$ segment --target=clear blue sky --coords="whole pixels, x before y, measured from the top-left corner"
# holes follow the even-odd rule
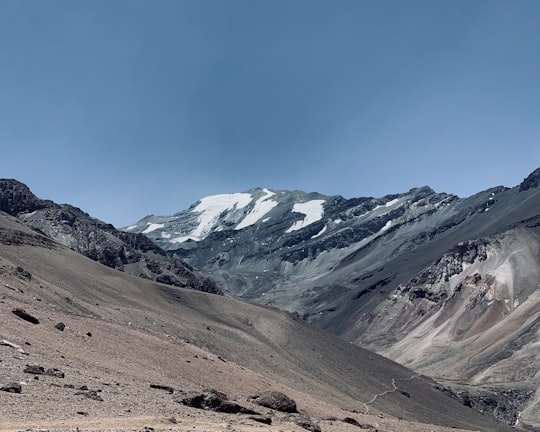
[[[438,191],[466,196],[495,185],[514,186],[540,164],[540,1],[536,0],[406,0],[317,0],[61,1],[0,0],[0,176],[22,180],[40,197],[75,204],[96,217],[119,226],[130,224],[148,214],[171,214],[207,195],[243,191],[257,186],[279,189],[298,189],[346,196],[381,196],[428,184]]]

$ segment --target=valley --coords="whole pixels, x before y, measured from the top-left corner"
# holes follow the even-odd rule
[[[475,416],[498,419],[499,424],[534,429],[540,427],[538,324],[540,319],[540,218],[540,170],[534,171],[518,187],[495,187],[464,199],[424,187],[380,198],[342,198],[298,191],[273,191],[266,189],[208,197],[172,216],[150,216],[121,230],[91,217],[80,209],[36,198],[27,187],[13,180],[1,180],[0,208],[4,211],[1,234],[5,304],[15,309],[18,302],[36,308],[35,299],[47,314],[67,314],[75,319],[108,326],[104,333],[126,331],[134,341],[149,335],[156,339],[134,343],[138,346],[167,343],[202,350],[197,358],[213,356],[212,367],[233,365],[299,400],[309,395],[309,404],[330,403],[328,417],[335,418],[336,406],[367,417],[379,412],[398,420],[465,428],[479,421],[477,428],[488,430]],[[203,383],[193,376],[184,392],[214,388],[220,380],[214,370]],[[115,369],[113,358],[130,359],[129,349],[117,356],[101,345],[98,352],[109,352],[110,382],[115,374],[136,373]],[[250,392],[224,383],[221,391],[248,402]],[[167,372],[171,366],[158,360],[150,349],[142,358]],[[1,337],[22,347],[23,333],[4,333]],[[471,417],[462,424],[455,420],[458,411]],[[191,359],[179,372],[184,378],[193,365]],[[117,418],[119,407],[99,415]],[[127,416],[146,418],[147,412],[142,409]],[[235,376],[228,368],[218,373]],[[323,422],[321,411],[315,417]]]

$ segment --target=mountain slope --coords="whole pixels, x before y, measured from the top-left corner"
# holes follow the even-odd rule
[[[197,274],[192,268],[181,261],[170,257],[144,235],[123,232],[116,229],[111,225],[91,217],[79,209],[67,204],[60,205],[48,200],[41,200],[32,193],[27,186],[15,180],[0,179],[0,210],[19,218],[29,225],[76,251],[107,266],[141,277],[169,284],[208,292],[222,293],[212,280]]]
[[[435,192],[426,186],[405,193],[378,198],[348,199],[304,193],[255,189],[245,193],[207,197],[187,210],[168,217],[149,217],[126,229],[130,232],[143,232],[164,249],[211,274],[227,292],[238,297],[290,311],[319,326],[358,344],[362,344],[438,378],[451,380],[458,391],[456,382],[472,380],[480,394],[476,399],[486,398],[496,392],[496,401],[484,408],[512,425],[517,421],[540,427],[540,413],[537,407],[539,363],[536,357],[539,277],[536,240],[540,203],[540,168],[514,188],[496,187],[466,198]],[[520,403],[508,406],[506,392],[516,389]],[[449,346],[431,339],[440,333]],[[517,374],[503,373],[516,368]]]
[[[298,399],[302,413],[315,417],[326,430],[348,430],[344,423],[336,429],[331,427],[334,420],[323,421],[330,415],[351,416],[362,422],[376,422],[379,431],[393,430],[401,425],[402,430],[431,430],[418,422],[488,431],[509,430],[437,391],[434,383],[391,361],[346,342],[279,311],[230,299],[135,278],[90,260],[51,240],[4,213],[0,213],[0,322],[2,330],[0,385],[9,381],[24,381],[22,394],[0,392],[1,429],[4,422],[26,421],[23,425],[47,425],[46,419],[65,419],[66,428],[87,424],[79,419],[87,415],[106,426],[122,418],[121,426],[144,419],[156,422],[174,414],[181,417],[179,426],[196,427],[203,419],[216,425],[206,429],[225,430],[228,423],[247,431],[239,417],[189,411],[174,402],[174,397],[149,388],[150,384],[170,385],[176,397],[186,391],[200,391],[209,385],[225,391],[244,404],[249,404],[248,396],[256,391],[272,389],[286,392]],[[65,378],[43,375],[31,381],[23,371],[25,365],[38,363],[65,372]],[[16,306],[39,318],[39,324],[31,324],[10,313]],[[272,417],[280,429],[291,422],[297,418],[263,411]],[[60,320],[67,325],[62,332],[54,325]],[[385,419],[370,416],[384,412]],[[188,416],[195,416],[191,422],[186,423]]]

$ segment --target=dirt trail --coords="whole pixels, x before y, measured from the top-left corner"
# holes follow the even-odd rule
[[[392,378],[391,383],[393,388],[390,390],[385,391],[381,393],[374,395],[372,399],[366,402],[362,402],[366,410],[364,414],[364,415],[368,415],[369,413],[369,405],[373,404],[377,399],[378,398],[384,396],[384,395],[392,393],[398,390],[398,388],[396,384],[396,381],[409,381],[417,377],[419,375],[417,374],[413,374],[408,378],[402,379],[398,379]]]

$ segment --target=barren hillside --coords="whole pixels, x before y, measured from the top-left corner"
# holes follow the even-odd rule
[[[379,430],[443,431],[451,427],[488,431],[508,429],[456,402],[435,388],[435,383],[393,362],[348,343],[279,311],[213,295],[165,285],[132,277],[94,262],[54,242],[7,215],[0,213],[0,388],[0,430],[40,429],[55,430],[138,430],[144,427],[167,430],[302,430],[320,427],[323,431],[358,430],[359,426]],[[194,408],[180,403],[210,388],[226,394],[229,402],[253,411],[258,414],[232,414]],[[252,397],[270,390],[284,393],[296,401],[298,413],[286,413],[258,405]],[[18,307],[40,322],[33,323],[12,313]]]

